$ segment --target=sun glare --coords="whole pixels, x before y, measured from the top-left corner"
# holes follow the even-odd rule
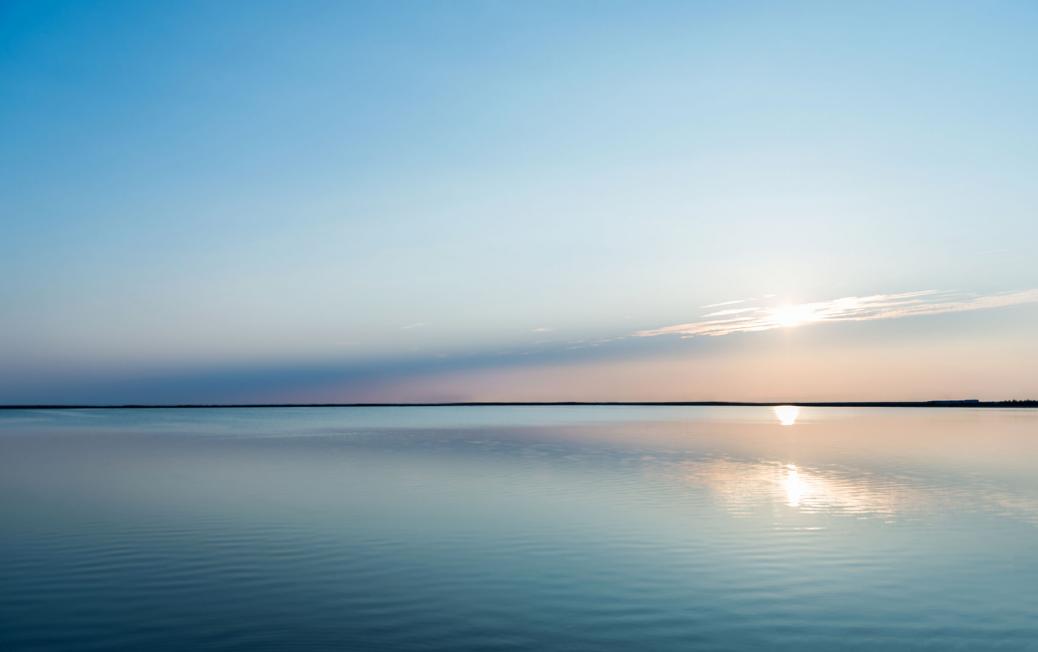
[[[771,313],[771,318],[776,325],[783,327],[794,327],[813,320],[814,316],[810,307],[805,305],[785,305],[774,309]]]
[[[795,424],[799,415],[800,407],[795,405],[782,405],[778,406],[774,406],[773,409],[775,415],[782,426],[791,426]]]

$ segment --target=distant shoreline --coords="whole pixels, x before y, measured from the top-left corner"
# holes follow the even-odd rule
[[[606,406],[713,407],[771,407],[785,405],[794,405],[804,407],[859,407],[882,408],[1038,408],[1038,400],[979,401],[975,400],[934,400],[930,401],[802,402],[679,401],[675,402],[629,401],[585,401],[533,402],[450,402],[428,403],[275,403],[253,404],[242,403],[226,404],[40,404],[0,405],[0,410],[53,409],[189,409],[236,408],[310,408],[345,407],[360,408],[383,407],[493,407]]]

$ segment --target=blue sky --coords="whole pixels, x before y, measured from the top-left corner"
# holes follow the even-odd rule
[[[8,2],[0,10],[0,297],[0,402],[304,400],[802,399],[1038,396],[1038,305],[1028,291],[1038,287],[1032,244],[1038,235],[1038,41],[1038,7],[1027,2],[805,3],[86,3]],[[676,326],[711,320],[709,305],[751,299],[760,316],[800,315],[779,328],[694,336]],[[831,319],[831,302],[873,296],[868,320]],[[905,315],[874,312],[888,297],[925,291]]]

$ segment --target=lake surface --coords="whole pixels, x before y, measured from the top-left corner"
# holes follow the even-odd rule
[[[142,410],[0,411],[0,650],[797,650],[1038,650],[1038,411],[1019,409],[805,409],[642,407],[443,407]]]

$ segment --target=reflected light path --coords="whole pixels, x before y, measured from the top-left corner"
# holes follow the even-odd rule
[[[686,482],[707,487],[723,503],[730,514],[748,516],[778,503],[805,513],[839,513],[890,517],[906,508],[917,507],[925,500],[925,488],[895,477],[878,477],[872,474],[844,470],[824,469],[774,461],[744,461],[730,459],[684,464],[683,469]]]
[[[783,405],[773,407],[773,411],[782,426],[791,426],[795,424],[800,412],[800,407],[795,405]]]
[[[798,470],[795,464],[790,464],[786,466],[787,471],[784,486],[787,498],[787,504],[791,507],[798,507],[807,489],[807,485],[801,478]],[[782,424],[786,426],[791,424]]]

